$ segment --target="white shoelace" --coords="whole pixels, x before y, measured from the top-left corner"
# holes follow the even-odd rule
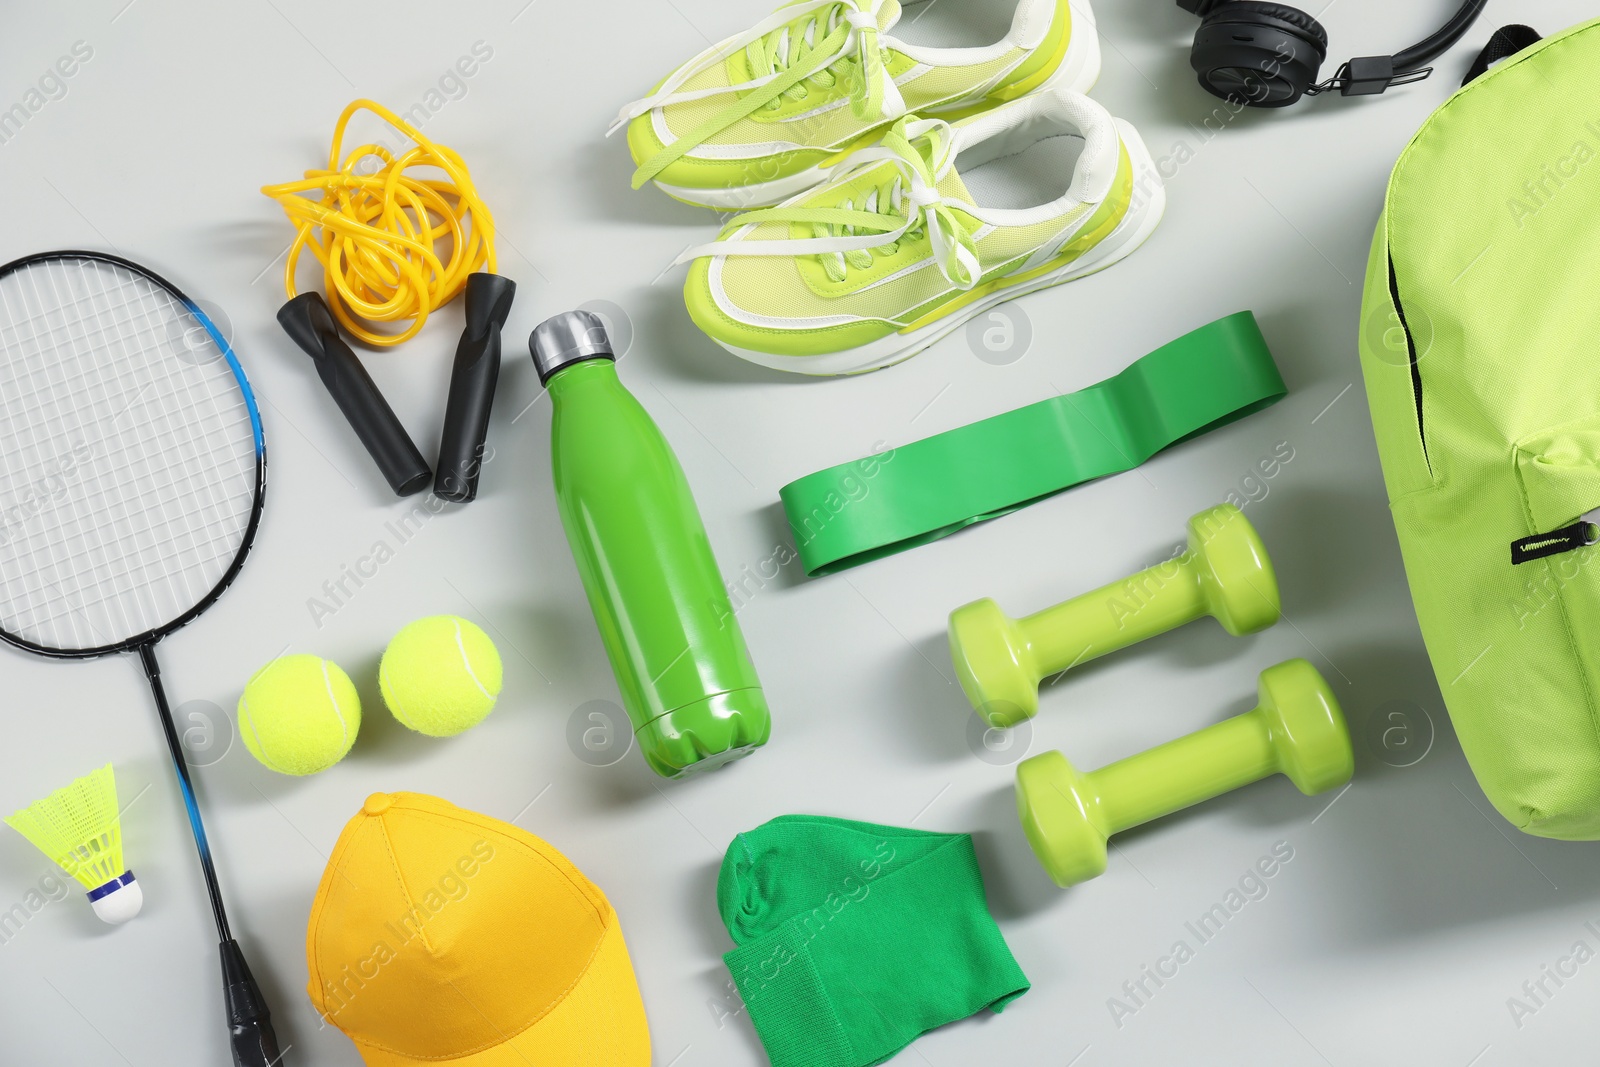
[[[721,95],[748,93],[762,88],[788,73],[781,69],[738,84],[681,92],[679,87],[761,39],[811,14],[818,18],[829,8],[841,8],[848,31],[836,52],[815,69],[827,70],[851,55],[860,59],[865,92],[851,102],[858,117],[871,122],[898,118],[906,114],[906,104],[883,60],[883,50],[899,43],[879,30],[880,12],[887,0],[811,0],[782,8],[746,31],[704,51],[674,73],[656,93],[626,105],[606,133],[610,136],[636,118],[658,108],[702,100]]]
[[[855,152],[834,168],[833,174],[844,177],[881,162],[892,162],[900,174],[891,194],[895,212],[904,211],[904,223],[889,229],[881,213],[871,210],[800,206],[759,209],[737,216],[731,224],[739,227],[769,223],[809,224],[837,228],[872,229],[881,231],[865,235],[768,240],[723,240],[692,247],[678,257],[674,265],[709,256],[740,256],[793,257],[866,251],[891,245],[919,226],[926,226],[936,264],[948,282],[966,291],[976,286],[982,272],[974,240],[953,216],[952,206],[940,193],[936,184],[949,170],[957,153],[957,135],[949,124],[939,119],[903,118],[878,144]],[[926,137],[930,152],[926,158],[913,142]]]

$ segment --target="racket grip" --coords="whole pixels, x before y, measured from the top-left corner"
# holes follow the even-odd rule
[[[433,477],[428,465],[359,359],[340,335],[336,323],[321,293],[307,292],[294,297],[281,307],[276,317],[290,338],[310,356],[322,381],[397,496],[409,496],[425,489]]]
[[[449,389],[433,493],[441,499],[464,503],[475,499],[501,360],[501,331],[511,310],[516,285],[509,278],[478,271],[468,277],[465,293],[465,327],[457,349]]]
[[[228,939],[220,943],[221,958],[225,989],[225,1001],[230,1027],[230,1044],[234,1067],[282,1067],[282,1056],[270,1018],[270,1012],[236,940]]]

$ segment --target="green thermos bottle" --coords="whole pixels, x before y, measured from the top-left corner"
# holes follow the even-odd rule
[[[554,486],[566,535],[643,756],[655,773],[671,778],[721,765],[745,755],[765,743],[771,730],[768,707],[684,472],[652,418],[618,379],[613,351],[602,321],[593,313],[572,310],[538,325],[530,339],[534,364],[553,401],[552,456]]]

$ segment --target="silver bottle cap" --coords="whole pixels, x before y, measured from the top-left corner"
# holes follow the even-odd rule
[[[554,315],[535,328],[529,342],[534,364],[543,385],[555,372],[572,363],[599,358],[616,359],[602,319],[590,311],[576,310]]]

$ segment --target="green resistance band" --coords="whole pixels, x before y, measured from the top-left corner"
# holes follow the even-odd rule
[[[780,496],[808,576],[829,574],[942,538],[970,525],[995,518],[1087,481],[1131,470],[1165,449],[1263,409],[1288,392],[1252,312],[1242,311],[1213,322],[1153,351],[1113,377],[1092,386],[803,477],[781,488]]]

